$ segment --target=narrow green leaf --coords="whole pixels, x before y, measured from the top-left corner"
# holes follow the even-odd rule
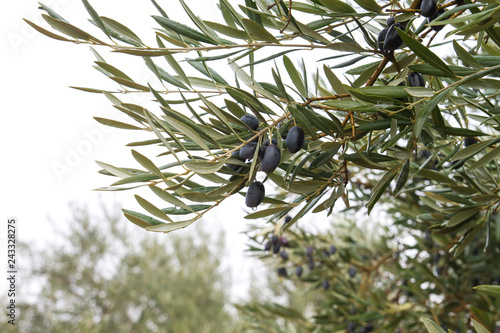
[[[132,150],[132,154],[135,160],[140,164],[146,169],[152,173],[157,175],[158,176],[162,179],[164,178],[163,174],[153,162],[143,155],[134,150]]]
[[[125,178],[132,176],[132,174],[120,168],[104,163],[105,162],[96,161],[97,164],[105,170],[112,174],[118,177]]]
[[[137,212],[124,209],[122,209],[123,212],[126,218],[133,223],[142,227],[143,228],[156,225],[162,225],[165,223],[144,214]]]
[[[500,298],[500,286],[492,285],[480,285],[473,288],[476,290],[487,295],[492,296],[498,298]]]
[[[354,0],[359,6],[366,10],[370,12],[377,12],[377,13],[381,12],[381,8],[377,3],[375,0]]]
[[[133,82],[133,81],[118,77],[110,76],[109,78],[118,83],[125,86],[142,91],[146,91],[147,92],[149,91],[149,87]]]
[[[203,21],[206,25],[220,33],[227,36],[238,39],[247,40],[251,39],[251,38],[248,33],[244,30],[242,30],[214,22],[207,21]]]
[[[150,185],[149,187],[157,196],[175,206],[183,208],[189,211],[193,212],[193,210],[189,206],[173,195],[167,192],[156,186]]]
[[[159,218],[167,221],[172,222],[172,221],[163,211],[152,204],[138,195],[134,195],[136,200],[139,204],[142,207],[151,214]]]
[[[143,42],[141,40],[134,32],[124,25],[110,18],[101,16],[100,18],[104,24],[105,24],[108,29],[121,36],[131,40],[143,46]]]
[[[188,63],[196,69],[203,74],[216,82],[227,86],[228,85],[227,81],[214,70],[208,66],[203,62],[194,61],[187,59]]]
[[[263,27],[257,23],[251,20],[244,18],[242,18],[242,23],[245,29],[251,37],[252,39],[260,41],[266,41],[266,42],[279,44],[279,41],[270,33]]]
[[[366,50],[357,44],[345,42],[339,42],[337,43],[331,43],[327,45],[327,48],[338,51],[349,52],[358,53],[363,52]]]
[[[293,63],[287,56],[283,56],[283,61],[286,69],[293,83],[301,95],[302,97],[307,98],[308,94],[305,87],[304,82],[304,80],[299,72],[298,72]]]
[[[429,333],[448,333],[437,324],[433,321],[427,318],[423,317],[421,317],[421,319]]]
[[[103,69],[111,74],[111,76],[122,78],[129,81],[133,81],[131,78],[121,71],[115,67],[105,62],[95,61],[96,64]]]
[[[399,191],[403,188],[407,181],[409,177],[410,167],[410,160],[407,160],[404,164],[401,170],[398,178],[393,192],[394,196],[396,196]]]
[[[23,20],[33,28],[44,35],[45,35],[51,38],[58,40],[70,42],[71,40],[68,39],[64,37],[51,32],[43,28],[28,20],[23,18]]]
[[[437,130],[449,135],[462,136],[466,137],[481,136],[487,135],[488,134],[484,133],[477,131],[467,129],[463,128],[458,128],[447,126],[434,126]]]
[[[196,161],[188,162],[184,163],[184,166],[193,171],[200,174],[210,174],[214,173],[218,171],[223,167],[226,162],[227,158],[227,157],[223,159],[215,162],[203,161]]]
[[[220,44],[220,42],[217,36],[211,33],[213,32],[208,29],[208,28],[191,10],[186,4],[183,0],[180,0],[180,2],[185,11],[193,22],[203,33],[206,36],[212,40],[218,42],[216,43]]]
[[[278,213],[288,210],[290,210],[294,207],[290,206],[282,206],[280,207],[274,207],[266,209],[249,214],[244,217],[246,219],[255,219],[264,217]]]
[[[183,36],[190,38],[194,40],[214,45],[217,45],[218,43],[207,36],[183,24],[162,16],[152,16],[160,25],[166,29],[171,30]]]
[[[474,319],[472,319],[472,323],[477,333],[490,333],[484,326]]]
[[[323,69],[325,74],[335,93],[338,94],[345,94],[349,92],[344,88],[344,87],[342,83],[334,73],[334,72],[324,64]]]
[[[471,169],[475,169],[486,166],[489,163],[493,160],[497,158],[500,153],[500,146],[497,147],[482,157],[476,162],[471,166]]]
[[[451,69],[445,64],[443,60],[429,49],[419,42],[405,33],[405,32],[397,28],[398,33],[401,38],[406,45],[415,53],[422,59],[428,63],[436,68],[441,70],[453,76],[456,76]]]
[[[210,154],[211,154],[210,150],[206,143],[205,142],[198,133],[189,126],[178,120],[174,118],[166,116],[164,116],[168,123],[178,130],[181,133],[190,139]]]
[[[349,14],[356,13],[356,11],[350,6],[346,3],[342,1],[338,0],[320,0],[320,1],[325,7],[334,12],[339,13]]]
[[[384,174],[384,175],[381,179],[373,189],[370,199],[366,205],[368,209],[368,214],[370,213],[373,208],[375,204],[380,198],[390,184],[391,180],[392,181],[396,174],[399,170],[401,166],[397,165]]]
[[[108,31],[105,26],[103,22],[97,13],[87,0],[82,0],[83,3],[86,9],[92,18],[102,31],[109,37],[110,37]]]
[[[461,211],[453,216],[446,224],[446,227],[449,228],[457,225],[472,217],[481,211],[481,207],[474,207]]]
[[[467,158],[478,153],[483,150],[487,147],[494,144],[498,141],[500,141],[500,138],[496,139],[488,140],[471,145],[460,150],[451,158],[451,161],[459,160],[460,159]]]
[[[108,126],[122,129],[135,130],[142,130],[144,129],[136,126],[121,122],[109,119],[97,117],[94,117],[95,120],[104,125]]]
[[[178,222],[166,223],[161,225],[153,226],[146,227],[146,230],[156,232],[162,232],[166,233],[180,229],[184,228],[190,225],[196,221],[196,219],[192,219],[186,221]]]
[[[465,64],[475,68],[482,68],[481,64],[468,52],[461,46],[458,44],[456,40],[453,40],[453,46],[455,51],[457,55],[462,61]]]
[[[42,18],[50,25],[55,29],[73,38],[78,39],[89,41],[91,40],[99,43],[100,44],[107,44],[89,34],[82,30],[64,21],[59,20],[47,15],[42,14]]]

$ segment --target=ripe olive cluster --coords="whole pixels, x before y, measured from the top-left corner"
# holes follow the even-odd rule
[[[231,157],[243,161],[252,160],[258,148],[257,156],[259,164],[259,170],[268,174],[274,172],[280,163],[282,154],[278,144],[277,140],[271,138],[266,140],[260,146],[260,137],[248,143],[238,151],[233,152]],[[292,126],[289,130],[286,136],[285,144],[289,152],[293,154],[297,152],[304,146],[305,136],[303,129],[298,126]],[[263,183],[259,181],[254,181],[249,187],[247,191],[245,202],[248,207],[256,207],[263,202],[265,195],[265,189]],[[259,121],[254,115],[246,114],[239,119],[251,130],[256,132],[259,128]],[[235,171],[239,170],[241,166],[234,164],[225,165]]]
[[[420,6],[420,12],[422,16],[427,18],[427,22],[429,23],[445,12],[444,8],[438,10],[437,4],[437,0],[422,0]],[[445,25],[440,25],[438,26],[431,26],[431,29],[435,31],[441,31],[444,26]]]
[[[386,20],[387,27],[381,30],[378,36],[378,45],[379,49],[384,55],[389,56],[404,43],[397,32],[396,28],[403,30],[405,29],[405,22],[395,22],[395,18],[391,16]],[[437,4],[437,0],[422,0],[420,4],[420,15],[427,19],[427,23],[431,22],[444,13],[445,13],[445,9],[438,9]],[[440,31],[445,25],[439,25],[437,26],[431,26],[431,29],[435,31]]]

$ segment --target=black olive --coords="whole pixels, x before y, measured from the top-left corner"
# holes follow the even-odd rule
[[[394,23],[395,25],[395,17],[391,16],[387,19],[386,23],[388,28],[389,27],[392,26]]]
[[[284,261],[287,261],[289,258],[289,256],[287,252],[283,250],[283,251],[280,252],[280,255]]]
[[[256,207],[261,204],[265,196],[265,190],[264,186],[261,182],[257,181],[254,181],[250,186],[247,191],[245,202],[248,207]]]
[[[291,221],[292,219],[292,217],[288,215],[285,217],[284,224],[285,222],[285,224]]]
[[[240,151],[236,151],[231,154],[231,158],[234,158],[239,160],[244,161],[244,159],[240,158]],[[229,163],[225,165],[231,169],[236,171],[240,166],[240,165],[235,164],[231,164]]]
[[[256,142],[248,142],[239,152],[239,157],[243,159],[252,159],[255,153],[258,143]]]
[[[383,51],[386,55],[392,52],[401,46],[403,42],[396,29],[397,28],[401,29],[399,30],[404,30],[404,25],[401,23],[396,23],[389,28],[388,29],[387,34],[386,34],[383,46]]]
[[[435,15],[437,11],[437,0],[422,0],[420,4],[420,12],[422,16],[427,17],[431,17]]]
[[[348,273],[351,278],[355,277],[355,276],[357,272],[356,268],[353,266],[351,266],[350,268],[349,266]]]
[[[325,290],[329,289],[330,285],[328,280],[326,278],[322,283],[322,288]]]
[[[289,242],[287,238],[285,237],[280,237],[279,240],[281,244],[283,247],[287,247],[289,246]]]
[[[265,244],[264,250],[267,251],[269,251],[271,248],[271,242],[269,241],[268,240]]]
[[[286,268],[282,267],[281,267],[277,269],[277,272],[278,276],[282,277],[286,277],[288,276]]]
[[[408,74],[408,80],[410,87],[425,87],[425,81],[421,73],[413,72]]]
[[[289,131],[286,138],[286,143],[287,147],[290,152],[291,153],[295,153],[299,151],[302,147],[304,143],[304,133],[303,129],[297,126],[293,126]]]
[[[379,50],[382,52],[384,52],[383,45],[384,47],[384,43],[388,29],[389,28],[385,28],[380,31],[380,32],[377,39]]]
[[[266,147],[265,147],[263,156],[261,161],[260,170],[269,173],[273,172],[276,169],[280,162],[281,158],[281,153],[278,147],[279,146],[273,145],[272,144]]]
[[[336,246],[332,245],[329,250],[330,254],[332,254],[332,255],[336,253],[337,249]]]
[[[297,276],[300,277],[302,276],[303,272],[303,267],[300,265],[297,266],[295,271]]]
[[[464,147],[466,147],[470,146],[479,142],[479,140],[475,138],[471,137],[468,137],[464,139],[463,144],[464,142]]]
[[[240,119],[241,121],[247,125],[250,129],[254,131],[258,129],[259,123],[258,119],[253,115],[249,114],[245,115],[243,115]]]

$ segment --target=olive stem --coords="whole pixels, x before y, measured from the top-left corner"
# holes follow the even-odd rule
[[[306,102],[301,104],[302,106],[306,106],[310,104],[315,101],[331,100],[335,100],[336,99],[350,97],[350,94],[346,93],[344,94],[338,94],[330,96],[320,97],[314,97],[308,98]]]
[[[389,61],[390,60],[390,56],[385,56],[381,63],[379,65],[374,73],[369,79],[365,86],[372,86],[376,81],[378,77],[381,73]]]

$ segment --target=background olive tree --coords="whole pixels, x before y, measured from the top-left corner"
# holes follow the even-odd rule
[[[194,228],[190,235],[174,235],[166,242],[150,235],[137,235],[122,226],[124,222],[117,208],[104,210],[99,214],[89,212],[87,208],[75,205],[72,209],[73,216],[68,220],[68,231],[54,232],[54,241],[39,248],[23,244],[21,253],[23,297],[18,303],[19,319],[15,328],[2,319],[2,331],[9,332],[14,328],[19,332],[224,332],[232,332],[237,323],[230,300],[231,282],[229,271],[221,262],[227,251],[223,235],[209,234],[200,228]]]
[[[284,1],[214,1],[221,14],[218,21],[207,21],[184,1],[179,0],[191,22],[176,22],[157,1],[152,1],[159,14],[152,16],[155,27],[150,36],[139,36],[123,24],[99,13],[85,0],[83,4],[93,25],[83,30],[42,4],[43,17],[52,30],[27,22],[39,32],[58,40],[91,45],[97,60],[94,67],[118,85],[115,90],[75,87],[81,90],[106,96],[117,110],[131,119],[127,122],[95,117],[97,121],[110,126],[149,133],[148,140],[130,143],[137,165],[126,167],[113,166],[112,161],[98,162],[102,173],[114,178],[113,183],[103,190],[151,189],[151,199],[136,195],[137,200],[147,213],[123,210],[128,220],[149,231],[168,232],[191,225],[231,196],[247,195],[247,206],[263,208],[247,215],[247,219],[264,219],[277,228],[256,240],[263,245],[268,239],[298,232],[292,228],[307,213],[330,216],[341,200],[347,210],[369,213],[393,208],[390,215],[395,225],[403,229],[398,238],[426,236],[442,248],[421,244],[416,250],[432,257],[437,254],[453,269],[458,265],[457,277],[468,272],[475,249],[481,250],[488,266],[500,237],[499,207],[498,136],[500,45],[499,5],[495,1],[394,1],[356,0],[350,3],[336,0]],[[107,61],[101,49],[143,60],[156,79],[150,82],[138,82]],[[401,256],[399,273],[421,262],[396,245],[379,253],[380,259],[392,252]],[[130,95],[147,94],[155,101],[142,105],[131,103]],[[241,158],[239,152],[252,146],[251,157]],[[477,318],[491,329],[494,318]],[[156,148],[157,156],[146,153],[146,145]],[[444,312],[467,310],[464,299],[463,308],[450,308]],[[370,273],[370,266],[362,265],[361,270]],[[303,140],[294,127],[299,127],[304,134]],[[385,287],[393,291],[396,281]],[[497,277],[487,276],[485,284]]]

